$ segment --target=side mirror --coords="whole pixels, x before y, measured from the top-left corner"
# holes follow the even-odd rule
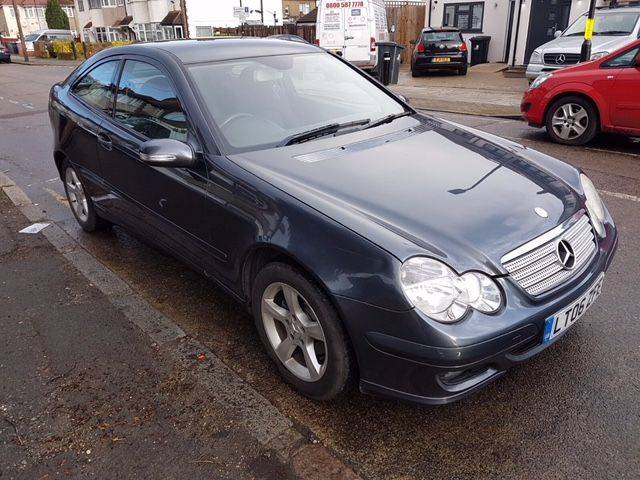
[[[391,25],[390,31],[392,32],[390,33],[395,33],[396,30],[396,26],[395,25]]]
[[[146,142],[140,147],[139,156],[140,160],[150,165],[166,167],[190,167],[194,166],[196,162],[196,158],[192,148],[187,144],[174,139],[154,139]]]
[[[408,104],[410,103],[408,98],[406,96],[399,94],[395,95],[403,102],[406,104]]]
[[[562,31],[558,30],[554,32],[554,38],[557,38],[561,36],[562,35]]]

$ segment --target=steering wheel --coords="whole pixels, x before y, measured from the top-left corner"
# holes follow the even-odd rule
[[[220,126],[221,129],[225,127],[230,123],[239,119],[244,118],[250,118],[255,116],[255,115],[248,113],[244,113],[240,112],[242,113],[237,113],[232,115],[223,122]]]

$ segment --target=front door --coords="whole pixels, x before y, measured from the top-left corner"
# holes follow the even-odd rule
[[[112,193],[107,198],[109,210],[135,230],[159,246],[197,266],[203,271],[209,271],[208,236],[207,223],[203,221],[206,196],[206,171],[204,163],[196,168],[176,168],[151,166],[139,159],[139,149],[144,142],[151,139],[171,138],[190,144],[194,149],[198,149],[196,141],[190,130],[186,116],[170,79],[157,65],[128,58],[124,63],[117,88],[114,117],[103,122],[99,136],[99,157],[104,179]]]
[[[616,128],[628,129],[636,132],[640,131],[640,68],[637,63],[640,56],[640,48],[635,48],[608,62],[614,67],[620,67],[616,70],[613,88],[609,91],[610,101],[611,122]]]
[[[538,47],[554,39],[555,32],[559,30],[564,30],[568,25],[571,7],[571,0],[531,0],[531,10],[528,34],[525,55],[525,63],[528,63],[531,53]]]

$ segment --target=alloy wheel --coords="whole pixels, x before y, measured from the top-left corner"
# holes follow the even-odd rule
[[[573,103],[566,103],[558,108],[554,113],[552,119],[552,128],[557,136],[564,140],[572,140],[582,136],[589,126],[589,116],[586,110],[580,105]]]
[[[65,174],[65,179],[67,196],[71,207],[81,222],[88,222],[89,208],[87,198],[83,187],[75,171],[71,168],[67,168]]]
[[[298,291],[288,284],[277,282],[269,285],[264,291],[261,301],[261,313],[263,325],[271,346],[280,362],[294,375],[303,381],[314,382],[320,379],[326,371],[327,363],[327,349],[325,335],[316,314],[307,301]]]

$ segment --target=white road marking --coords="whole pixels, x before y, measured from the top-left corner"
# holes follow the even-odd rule
[[[628,156],[635,157],[640,157],[640,154],[633,153],[620,151],[605,149],[598,148],[594,147],[587,147],[584,149],[588,150],[601,152],[606,153],[610,153]]]
[[[602,194],[622,199],[640,203],[640,197],[635,196],[627,194],[615,192],[612,192],[604,190],[597,190]]]

